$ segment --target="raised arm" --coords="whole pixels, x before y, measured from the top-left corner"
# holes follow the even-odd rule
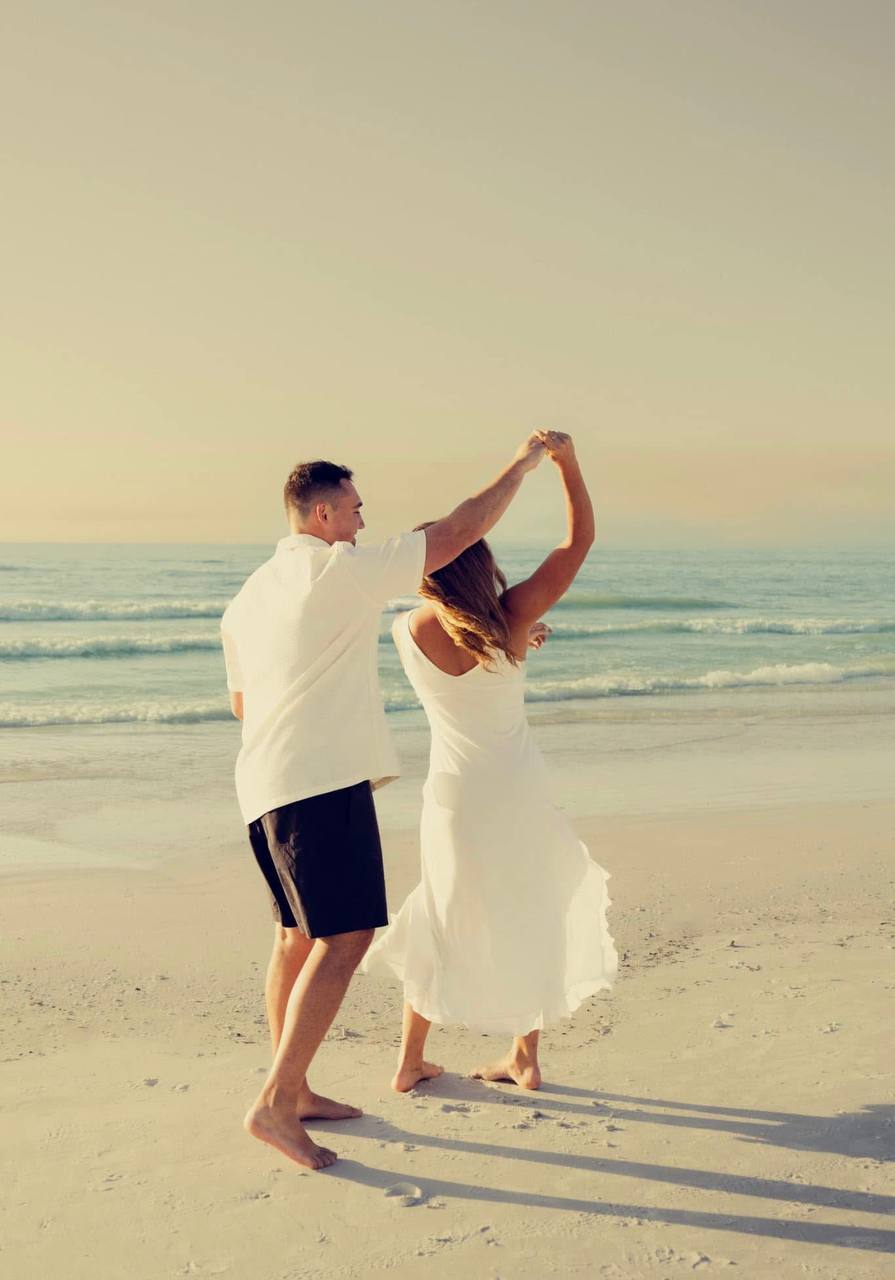
[[[550,553],[537,570],[526,580],[509,588],[502,598],[504,608],[517,623],[530,623],[539,618],[565,594],[577,574],[594,540],[595,526],[593,507],[575,453],[572,437],[560,432],[546,432],[544,438],[547,452],[559,470],[566,497],[568,531],[566,539]]]
[[[463,502],[449,515],[426,527],[427,546],[425,573],[429,574],[449,563],[470,546],[488,533],[504,513],[518,490],[525,475],[539,464],[545,453],[546,432],[536,432],[529,437],[519,449],[510,465],[484,490]]]

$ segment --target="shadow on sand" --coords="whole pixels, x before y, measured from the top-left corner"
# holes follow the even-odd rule
[[[718,1130],[749,1140],[798,1150],[828,1152],[860,1158],[892,1159],[895,1136],[895,1106],[870,1106],[856,1113],[830,1117],[761,1111],[590,1091],[563,1085],[544,1084],[538,1093],[515,1093],[447,1074],[419,1089],[421,1096],[479,1106],[492,1103],[504,1109],[538,1110],[545,1119],[578,1116]],[[882,1215],[895,1211],[895,1197],[748,1175],[500,1145],[408,1131],[372,1116],[337,1127],[354,1135],[394,1143],[404,1142],[457,1154],[536,1163],[551,1168],[571,1169],[604,1177],[625,1177],[711,1192],[750,1196],[782,1203]],[[501,1203],[618,1218],[629,1218],[880,1252],[895,1252],[895,1230],[686,1209],[658,1208],[613,1201],[568,1198],[426,1177],[423,1181],[426,1197],[461,1198],[483,1203]],[[384,1190],[408,1172],[372,1168],[351,1160],[340,1160],[326,1175]],[[312,1127],[336,1131],[337,1126],[316,1124]]]

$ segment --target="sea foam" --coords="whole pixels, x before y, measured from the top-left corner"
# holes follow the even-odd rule
[[[229,706],[222,700],[197,700],[141,701],[125,704],[107,704],[99,702],[87,702],[29,703],[28,707],[11,704],[0,704],[0,728],[14,728],[140,722],[158,724],[192,724],[207,721],[229,720],[232,716]]]
[[[718,669],[694,676],[614,672],[562,681],[533,681],[526,690],[526,701],[544,702],[664,693],[769,686],[828,684],[875,677],[895,677],[895,657],[880,659],[871,663],[840,666],[824,662],[814,662],[793,664],[781,663],[762,666],[746,672]]]
[[[221,644],[218,634],[157,637],[148,635],[134,636],[101,636],[80,638],[38,638],[23,640],[0,640],[0,661],[19,661],[32,659],[109,658],[127,657],[143,654],[171,654],[220,650]]]

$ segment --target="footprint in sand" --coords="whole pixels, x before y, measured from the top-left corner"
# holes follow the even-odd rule
[[[400,1207],[412,1207],[423,1202],[425,1197],[421,1188],[415,1184],[405,1181],[401,1181],[387,1187],[384,1193],[386,1197],[395,1199]]]

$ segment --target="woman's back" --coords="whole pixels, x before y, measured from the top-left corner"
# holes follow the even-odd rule
[[[458,774],[471,769],[492,772],[519,766],[520,755],[530,750],[529,735],[524,704],[524,663],[515,664],[501,652],[494,653],[489,667],[477,662],[464,662],[465,670],[454,675],[444,670],[428,655],[414,635],[414,621],[422,609],[398,615],[393,626],[393,636],[406,674],[425,710],[432,732],[431,762],[433,771],[442,770]]]

